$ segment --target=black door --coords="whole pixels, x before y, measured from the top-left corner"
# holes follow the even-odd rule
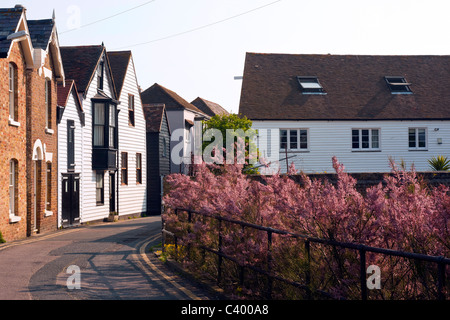
[[[63,227],[67,227],[79,224],[80,220],[79,213],[79,186],[80,188],[79,174],[62,174],[62,219]]]

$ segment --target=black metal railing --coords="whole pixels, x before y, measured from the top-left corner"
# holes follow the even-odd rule
[[[180,212],[187,212],[187,223],[191,224],[193,219],[193,215],[197,215],[213,219],[217,221],[218,243],[217,248],[200,245],[196,247],[214,254],[218,256],[216,282],[220,284],[222,277],[222,266],[224,258],[235,263],[239,266],[239,284],[242,286],[244,282],[244,270],[247,268],[267,277],[266,294],[267,299],[272,299],[272,285],[274,280],[279,281],[304,290],[308,299],[312,298],[311,285],[311,279],[312,275],[311,264],[311,244],[315,243],[329,246],[354,250],[358,252],[360,268],[359,267],[360,296],[361,300],[367,300],[368,296],[367,288],[366,259],[367,253],[374,253],[432,263],[437,265],[437,298],[440,300],[445,300],[446,272],[446,268],[450,263],[450,259],[442,256],[433,256],[422,254],[368,246],[367,245],[335,241],[327,239],[311,237],[283,230],[276,229],[242,221],[232,219],[218,215],[208,214],[181,208],[175,208],[174,211],[178,217]],[[266,232],[267,236],[267,254],[266,269],[254,265],[246,264],[231,256],[224,253],[223,248],[223,237],[222,226],[223,222],[229,223],[241,226],[242,230],[249,228]],[[304,249],[306,256],[307,265],[305,269],[304,283],[297,282],[280,276],[272,272],[272,238],[274,234],[282,235],[303,241]],[[175,253],[178,251],[178,239],[180,238],[177,233],[166,229],[165,221],[162,222],[162,236],[163,241],[162,246],[164,251],[165,239],[166,234],[174,238]],[[330,293],[320,290],[315,290],[315,293],[328,298],[334,298]],[[192,242],[187,245],[188,256],[192,246]],[[188,233],[193,232],[189,226]]]

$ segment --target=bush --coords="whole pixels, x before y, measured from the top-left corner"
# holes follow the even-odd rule
[[[171,186],[164,200],[168,208],[164,216],[167,226],[183,239],[181,245],[193,247],[192,255],[186,255],[185,260],[194,270],[215,275],[217,272],[213,254],[207,257],[196,247],[203,246],[218,248],[218,220],[195,215],[190,224],[185,213],[175,214],[172,208],[182,208],[248,222],[301,234],[306,236],[437,256],[450,256],[450,203],[449,188],[442,186],[430,189],[413,170],[399,169],[392,163],[392,174],[385,176],[384,182],[367,189],[365,198],[356,189],[356,180],[346,173],[343,166],[333,157],[333,165],[338,177],[335,186],[326,180],[313,180],[302,173],[302,187],[289,178],[289,174],[299,174],[292,165],[288,175],[265,176],[261,183],[248,178],[238,165],[210,166],[203,164],[196,166],[194,178],[179,174],[168,175],[166,182]],[[276,235],[272,241],[272,270],[279,275],[305,284],[306,272],[311,267],[311,278],[310,289],[314,292],[327,292],[334,298],[359,299],[359,252],[325,245],[312,244],[310,257],[305,254],[303,241]],[[370,299],[433,299],[437,297],[436,285],[437,271],[435,265],[399,258],[367,253],[367,265],[378,265],[382,274],[382,290],[369,290]],[[221,222],[222,251],[242,264],[256,266],[263,269],[267,267],[267,236],[265,232]],[[245,272],[245,287],[239,283],[240,269],[235,265],[228,268],[223,283],[232,288],[239,288],[239,296],[260,297],[268,284],[263,277],[251,272]],[[279,283],[273,286],[278,290],[274,297],[293,299],[305,297],[305,293]],[[447,266],[446,279],[450,279],[450,270]],[[450,292],[449,280],[445,291]]]
[[[450,170],[450,161],[447,157],[441,156],[437,156],[436,158],[434,157],[428,161],[432,170],[437,171],[446,171]]]

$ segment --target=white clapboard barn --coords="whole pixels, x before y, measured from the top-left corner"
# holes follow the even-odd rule
[[[58,226],[68,227],[80,224],[80,197],[82,185],[83,174],[82,170],[83,158],[82,148],[83,144],[83,129],[85,126],[85,115],[78,94],[76,84],[74,80],[66,80],[64,84],[58,84],[57,91],[57,95],[58,107],[57,112],[58,134],[58,211]]]
[[[117,213],[118,173],[118,102],[109,62],[105,47],[101,45],[92,45],[90,46],[81,46],[61,47],[62,58],[67,78],[75,80],[79,98],[84,112],[84,127],[82,127],[82,153],[80,167],[81,176],[80,181],[80,223],[105,219],[112,213]]]
[[[208,119],[210,117],[180,96],[175,92],[156,83],[141,93],[142,101],[144,105],[164,104],[171,132],[171,141],[170,145],[171,151],[171,173],[188,173],[195,148],[194,142],[194,122],[198,119]]]
[[[120,216],[139,216],[143,213],[147,213],[147,194],[146,190],[147,186],[146,169],[147,160],[146,145],[146,122],[144,116],[136,73],[133,59],[131,51],[118,51],[114,52],[107,52],[116,88],[117,96],[120,103],[120,111],[118,115],[119,149],[119,161],[118,165],[120,169],[119,178],[119,195],[118,212]]]
[[[272,167],[264,173],[269,173],[279,169],[284,173],[287,164],[294,163],[296,168],[305,172],[333,172],[332,157],[336,156],[349,172],[390,172],[390,158],[398,164],[413,165],[420,171],[430,170],[428,160],[439,155],[450,157],[450,56],[387,56],[272,54],[247,53],[244,70],[239,113],[253,121],[253,127],[259,131],[258,143],[261,154]]]

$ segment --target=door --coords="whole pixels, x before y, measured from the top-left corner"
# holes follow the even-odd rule
[[[33,213],[33,220],[32,233],[37,233],[39,232],[39,228],[41,215],[41,184],[42,177],[41,176],[41,170],[42,160],[36,160],[38,161],[34,161],[34,189],[33,200],[34,204]]]
[[[110,212],[116,212],[115,189],[116,191],[115,184],[115,174],[114,172],[110,172],[109,177],[109,202]]]
[[[79,224],[80,220],[79,199],[79,194],[80,183],[79,174],[62,174],[62,223],[63,227],[67,227]]]

